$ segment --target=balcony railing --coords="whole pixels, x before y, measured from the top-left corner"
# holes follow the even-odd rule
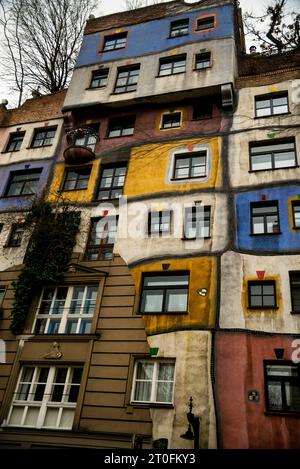
[[[95,147],[99,139],[98,131],[92,127],[82,126],[68,131],[66,137],[68,146],[65,151],[63,155],[66,163],[71,164],[82,164],[90,161],[95,158],[95,152],[94,154]]]

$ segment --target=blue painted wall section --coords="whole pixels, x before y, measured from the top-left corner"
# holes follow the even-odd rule
[[[18,164],[6,166],[1,168],[0,191],[0,211],[11,210],[20,210],[29,208],[31,204],[32,200],[34,196],[30,196],[26,195],[25,196],[9,197],[3,197],[4,192],[5,193],[7,185],[11,172],[23,170],[42,169],[37,189],[37,194],[40,194],[45,186],[48,180],[50,169],[52,162],[38,161],[34,161],[34,162]]]
[[[293,186],[264,189],[260,189],[255,191],[243,192],[236,195],[237,234],[237,246],[239,249],[263,251],[300,251],[300,231],[292,230],[290,217],[291,203],[289,199],[297,197],[300,192],[300,186],[293,185]],[[261,195],[266,195],[268,201],[278,201],[280,234],[260,235],[251,236],[251,221],[250,206],[251,202],[261,202]]]
[[[123,31],[128,31],[127,46],[126,48],[104,53],[98,52],[104,36],[115,32],[117,28],[107,31],[84,36],[82,46],[76,64],[76,68],[84,66],[116,60],[141,56],[148,54],[155,54],[171,48],[175,48],[182,45],[199,41],[199,45],[205,48],[204,40],[209,39],[215,39],[227,37],[232,37],[234,33],[233,18],[233,7],[230,5],[225,5],[220,7],[207,9],[175,16],[142,23],[119,29]],[[216,14],[216,27],[212,30],[205,33],[194,32],[196,20],[199,16]],[[173,38],[169,38],[170,27],[170,23],[185,18],[189,18],[189,34],[181,37]]]

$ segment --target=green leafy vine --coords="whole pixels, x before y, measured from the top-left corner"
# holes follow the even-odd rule
[[[71,208],[66,204],[62,203],[57,205],[55,209],[47,202],[43,200],[38,200],[33,203],[31,210],[25,218],[24,227],[32,230],[32,232],[26,254],[24,260],[24,266],[17,280],[13,283],[14,295],[14,300],[12,312],[12,321],[10,327],[11,331],[15,334],[20,334],[23,330],[28,312],[37,289],[45,285],[54,284],[61,282],[73,252],[80,223],[80,213]]]

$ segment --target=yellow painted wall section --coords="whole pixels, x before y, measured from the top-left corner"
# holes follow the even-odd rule
[[[150,335],[177,330],[184,330],[193,327],[214,327],[215,313],[216,275],[217,266],[215,257],[204,257],[202,258],[178,259],[169,259],[149,264],[137,266],[131,269],[139,299],[141,295],[142,273],[155,272],[159,273],[163,272],[162,263],[167,263],[171,265],[167,272],[178,271],[190,271],[190,277],[189,286],[188,309],[187,314],[143,314],[146,333]],[[206,296],[199,296],[198,289],[207,289]]]
[[[221,142],[219,137],[185,140],[167,143],[151,144],[132,149],[124,191],[125,196],[132,197],[163,192],[185,191],[210,187],[220,187],[222,182],[221,169],[221,160],[220,156]],[[202,182],[192,183],[188,179],[180,183],[177,180],[175,184],[168,182],[168,176],[170,161],[170,155],[176,148],[186,146],[190,147],[197,144],[209,145],[211,152],[211,169],[209,179]]]
[[[48,199],[51,202],[56,202],[58,194],[63,197],[66,202],[85,203],[91,202],[93,200],[95,187],[99,174],[100,160],[94,160],[94,161],[84,165],[77,166],[67,165],[64,163],[58,163],[55,167],[54,174],[51,186],[49,190],[49,194]],[[91,172],[89,180],[88,188],[85,190],[61,191],[62,186],[64,179],[65,171],[68,169],[74,169],[79,168],[88,167],[92,167]]]
[[[264,277],[263,281],[269,281],[267,280],[275,281],[276,289],[276,301],[277,307],[272,309],[273,308],[266,308],[252,309],[248,307],[249,303],[248,294],[248,281],[259,281],[258,276],[249,276],[245,277],[243,282],[242,299],[242,304],[244,313],[248,315],[250,314],[253,315],[262,313],[271,314],[275,314],[277,315],[282,314],[282,300],[281,287],[280,276],[276,275],[269,275]]]

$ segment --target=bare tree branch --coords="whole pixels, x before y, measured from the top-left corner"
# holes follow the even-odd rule
[[[125,0],[125,5],[127,10],[133,10],[139,8],[148,6],[156,4],[163,3],[169,0]]]

